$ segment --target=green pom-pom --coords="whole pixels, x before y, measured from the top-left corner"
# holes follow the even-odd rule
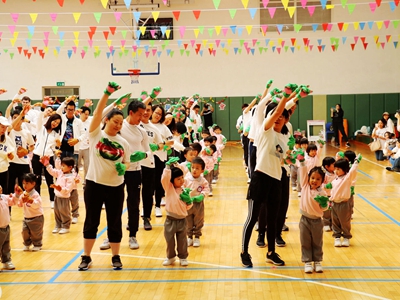
[[[357,163],[360,163],[362,159],[362,157],[361,153],[359,153],[356,158]]]
[[[288,142],[287,144],[290,150],[294,150],[293,149],[295,145],[295,139],[292,134],[289,138]]]
[[[322,209],[323,208],[327,208],[328,206],[329,198],[325,196],[319,195],[318,195],[313,199],[318,202]]]
[[[118,163],[115,163],[115,167],[117,171],[118,175],[119,176],[123,176],[125,174],[126,170],[126,165],[120,162],[116,162]]]
[[[269,89],[273,82],[273,80],[271,79],[267,82],[266,87],[268,89]]]
[[[332,189],[332,183],[329,183],[325,185],[325,189]]]
[[[199,128],[198,126],[197,132],[200,133],[203,131],[203,127],[201,125]]]
[[[120,105],[124,103],[128,100],[130,99],[131,95],[131,93],[127,93],[121,96],[116,100],[113,102],[117,105]]]
[[[179,158],[177,157],[171,157],[166,163],[166,165],[170,165],[169,166],[178,162],[179,160]]]
[[[325,141],[324,141],[321,139],[317,140],[317,143],[321,145],[325,145]]]
[[[204,196],[205,195],[201,194],[200,195],[192,197],[193,202],[197,202],[198,203],[203,201],[204,200]]]
[[[210,171],[206,170],[203,172],[203,176],[204,174],[205,176],[209,174],[209,172]]]
[[[111,94],[120,88],[120,87],[117,83],[113,82],[109,82],[108,85],[104,91],[104,93],[110,96]]]
[[[150,96],[153,99],[157,98],[157,97],[162,90],[163,89],[159,86],[153,88],[151,93]]]
[[[137,162],[144,159],[145,157],[146,159],[146,153],[142,151],[136,151],[130,155],[130,162]]]
[[[350,187],[351,195],[352,197],[355,193],[355,188],[356,187],[352,186]]]
[[[149,144],[149,146],[152,152],[159,150],[158,149],[158,145],[153,143]]]

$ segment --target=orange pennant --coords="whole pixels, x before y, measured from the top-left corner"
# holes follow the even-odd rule
[[[177,22],[179,19],[180,15],[180,11],[173,11],[173,14]]]
[[[200,15],[201,11],[196,10],[198,11],[193,11],[194,17],[195,15],[196,20],[198,20]]]
[[[110,30],[112,35],[114,35],[116,30],[116,27],[109,27]]]

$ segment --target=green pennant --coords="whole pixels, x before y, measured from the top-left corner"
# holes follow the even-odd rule
[[[121,30],[121,33],[124,39],[126,38],[127,30]]]
[[[165,46],[168,46],[170,41],[171,40],[165,40],[164,43]]]
[[[302,24],[294,24],[294,28],[297,33],[299,32],[302,27]]]
[[[268,50],[268,48],[264,48],[265,52],[269,51]]]
[[[14,53],[11,53],[9,54],[11,59],[13,59],[14,55]]]
[[[285,53],[286,51],[287,53],[287,51],[289,47],[290,46],[284,46]]]
[[[243,38],[241,41],[240,39],[240,47],[243,47],[244,42]]]
[[[99,23],[102,15],[102,13],[94,13],[94,16],[97,22],[98,23]]]
[[[259,51],[261,55],[262,53],[264,48],[263,47],[259,47]]]
[[[56,34],[58,33],[58,26],[52,26],[53,33]]]
[[[190,54],[190,50],[186,50],[186,55],[189,56]]]
[[[124,53],[126,57],[129,53],[129,50],[127,49],[126,50],[125,48]]]
[[[155,43],[155,41],[154,40],[150,40],[150,45],[153,47]]]
[[[29,32],[28,34],[28,38],[31,39],[33,36],[34,35]]]
[[[354,11],[356,4],[349,4],[347,5],[349,14],[350,14]]]
[[[174,53],[174,51],[170,51],[170,53],[171,59],[173,57]]]
[[[162,50],[165,50],[166,45],[162,45],[161,48],[162,46]]]
[[[392,23],[394,28],[396,29],[398,27],[399,23],[400,20],[393,20]]]
[[[8,49],[4,49],[4,52],[7,53],[8,51]]]
[[[208,31],[210,37],[214,36],[213,35],[214,29],[213,28],[209,28]]]
[[[237,11],[236,9],[230,9],[229,12],[232,19],[234,19],[235,16]]]
[[[65,40],[59,40],[60,46],[64,46],[64,44]]]
[[[238,53],[241,54],[242,50],[243,49],[238,49]]]
[[[332,37],[330,39],[331,44],[334,44],[335,43],[335,39],[336,38]]]
[[[204,26],[199,26],[198,28],[200,33],[203,34],[204,30]]]
[[[184,53],[185,49],[180,49],[180,51],[181,57]]]
[[[119,51],[118,54],[120,58],[122,57],[123,53],[122,51]]]
[[[256,42],[256,45],[259,46],[260,45],[260,41]]]
[[[213,0],[213,3],[215,7],[215,9],[218,9],[220,4],[221,0]]]
[[[88,46],[84,46],[83,48],[86,53],[88,50]]]
[[[341,0],[342,7],[345,8],[348,0]]]

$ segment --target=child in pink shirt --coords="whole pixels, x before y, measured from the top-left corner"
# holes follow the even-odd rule
[[[183,201],[181,195],[183,191],[182,187],[184,183],[184,174],[181,168],[175,164],[175,160],[178,158],[172,158],[167,162],[161,178],[161,183],[165,192],[165,200],[166,204],[165,207],[167,215],[164,226],[164,234],[167,244],[167,256],[162,265],[167,266],[173,264],[178,256],[181,266],[187,266],[188,264],[187,259],[188,255],[186,234],[187,224],[186,218],[188,214],[188,211],[192,206],[190,197],[187,192],[186,202]],[[176,246],[178,254],[176,256],[175,247],[175,237],[176,239]]]
[[[211,145],[206,147],[201,151],[200,157],[201,157],[205,163],[205,170],[203,174],[205,179],[207,180],[209,186],[210,192],[207,196],[212,196],[212,187],[213,171],[218,167],[216,158],[213,155],[217,150],[215,145]]]

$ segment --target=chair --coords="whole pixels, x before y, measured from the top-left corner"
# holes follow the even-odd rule
[[[332,134],[334,135],[334,131],[332,129],[331,131],[332,122],[328,122],[327,124],[326,122],[326,127],[325,136],[326,142],[329,142],[329,136],[327,135]]]

